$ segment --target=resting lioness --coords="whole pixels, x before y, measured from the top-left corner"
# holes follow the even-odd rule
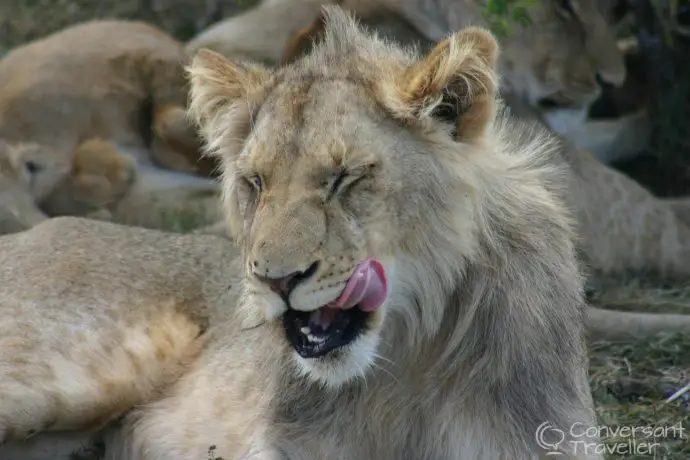
[[[97,137],[115,143],[118,147],[145,150],[150,147],[151,158],[140,158],[145,162],[153,161],[168,169],[191,172],[208,172],[210,167],[199,159],[199,141],[193,127],[188,123],[185,115],[187,90],[183,69],[185,54],[181,44],[164,32],[145,23],[117,20],[104,20],[78,24],[16,48],[0,59],[0,138],[9,143],[33,142],[51,150],[56,158],[60,159],[65,175],[69,169],[77,146],[88,139]]]

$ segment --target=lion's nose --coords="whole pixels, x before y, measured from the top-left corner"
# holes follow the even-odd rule
[[[317,262],[312,263],[306,271],[297,271],[281,277],[271,277],[265,274],[261,275],[258,274],[258,263],[254,262],[253,265],[253,270],[254,274],[259,280],[267,285],[272,290],[284,298],[287,298],[292,291],[301,283],[312,277],[317,271],[319,263]]]

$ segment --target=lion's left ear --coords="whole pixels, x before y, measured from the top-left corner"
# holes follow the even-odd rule
[[[467,142],[478,142],[483,136],[486,128],[493,119],[496,108],[497,79],[496,66],[498,55],[498,46],[494,37],[484,29],[472,27],[462,30],[438,43],[424,58],[403,70],[395,82],[396,90],[387,101],[394,114],[402,119],[418,119],[431,118],[452,124],[455,140]]]
[[[265,90],[272,77],[271,72],[257,64],[231,61],[220,54],[207,49],[202,49],[196,53],[191,64],[186,69],[190,85],[189,113],[198,126],[211,152],[217,152],[222,143],[225,152],[231,143],[241,143],[249,133],[253,111],[261,102],[265,95]]]

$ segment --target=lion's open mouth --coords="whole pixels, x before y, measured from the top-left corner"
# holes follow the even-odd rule
[[[305,358],[315,358],[324,356],[333,350],[345,346],[352,342],[366,329],[368,322],[374,311],[378,310],[386,299],[388,290],[386,277],[381,263],[373,259],[368,259],[357,266],[339,297],[334,301],[314,311],[304,312],[290,308],[283,316],[283,323],[287,338],[299,355]]]

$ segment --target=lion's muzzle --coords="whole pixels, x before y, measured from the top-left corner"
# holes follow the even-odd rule
[[[345,287],[337,299],[314,311],[304,312],[289,308],[283,316],[283,323],[287,338],[299,355],[305,358],[315,358],[324,356],[333,350],[347,345],[355,340],[365,329],[372,314],[382,306],[388,294],[388,284],[382,264],[375,259],[367,259],[356,266]]]

